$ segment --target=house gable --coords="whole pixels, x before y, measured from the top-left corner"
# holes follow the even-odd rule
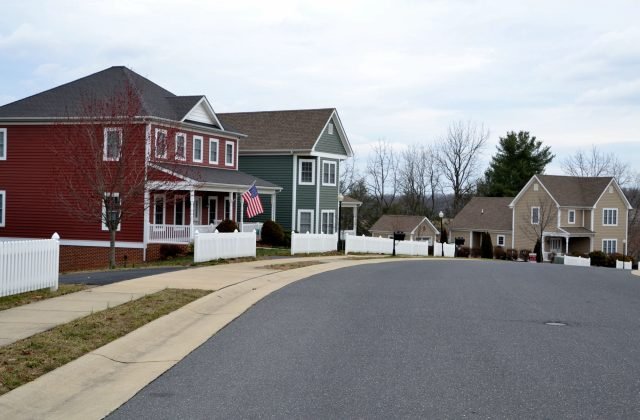
[[[220,121],[217,117],[212,107],[207,98],[203,96],[191,109],[182,119],[182,121],[191,121],[204,124],[216,126],[220,128],[220,129],[224,129]]]
[[[316,142],[313,147],[313,152],[327,153],[345,158],[351,156],[351,153],[347,139],[336,113],[334,112],[325,125],[320,133]]]
[[[533,249],[536,241],[536,234],[531,222],[532,207],[536,207],[551,206],[546,209],[547,213],[544,218],[548,220],[548,224],[544,228],[544,232],[555,232],[559,231],[558,209],[559,205],[555,199],[540,181],[538,177],[534,175],[523,189],[519,193],[509,206],[513,209],[513,248],[518,249]],[[544,213],[544,209],[539,211]]]

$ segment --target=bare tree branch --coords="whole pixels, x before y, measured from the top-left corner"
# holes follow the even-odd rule
[[[398,186],[398,159],[391,145],[386,141],[380,140],[372,147],[373,153],[369,158],[367,165],[367,186],[382,212],[385,214],[394,202],[396,197]]]
[[[568,157],[562,161],[561,166],[564,173],[571,176],[588,177],[598,177],[613,176],[621,187],[633,181],[634,175],[630,169],[630,164],[620,161],[616,155],[612,153],[607,154],[600,150],[596,145],[592,145],[591,150],[586,152],[583,150],[579,150],[574,154]]]

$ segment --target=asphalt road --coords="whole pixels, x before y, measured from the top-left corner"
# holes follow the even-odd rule
[[[72,273],[59,276],[59,283],[68,284],[77,284],[104,285],[131,279],[180,270],[187,269],[187,267],[155,267],[151,268],[131,269],[122,269],[103,271]]]
[[[542,264],[465,261],[419,261],[361,266],[322,274],[288,286],[264,299],[172,368],[111,415],[110,419],[313,418],[581,418],[640,418],[640,278],[614,269],[584,268]],[[548,326],[549,321],[562,322],[567,326]]]

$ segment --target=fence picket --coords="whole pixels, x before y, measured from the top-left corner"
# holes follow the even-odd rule
[[[48,287],[56,291],[58,286],[59,252],[59,236],[55,233],[52,239],[42,240],[12,241],[0,242],[0,297],[36,290]]]

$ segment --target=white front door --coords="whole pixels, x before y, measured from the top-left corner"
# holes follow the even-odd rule
[[[551,238],[550,241],[550,251],[556,253],[556,254],[561,253],[562,253],[562,239],[560,238]]]
[[[194,217],[193,224],[196,225],[201,225],[202,215],[202,197],[198,196],[195,197],[194,206]]]

